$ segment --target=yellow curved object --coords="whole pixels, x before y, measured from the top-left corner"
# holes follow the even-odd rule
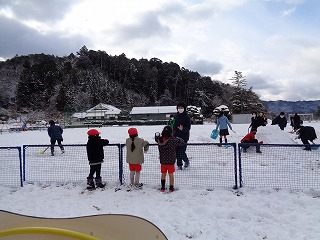
[[[56,235],[73,238],[73,239],[86,240],[100,240],[102,239],[98,238],[85,234],[79,232],[56,228],[42,227],[23,227],[19,228],[15,228],[3,230],[0,231],[0,237],[11,236],[9,235],[26,234],[47,234]]]

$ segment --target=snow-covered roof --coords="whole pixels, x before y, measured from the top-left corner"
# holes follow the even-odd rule
[[[165,114],[173,114],[177,112],[176,106],[155,106],[153,107],[133,107],[130,113],[131,115],[138,114],[160,114],[158,113]]]
[[[111,115],[115,115],[120,114],[121,110],[111,105],[100,103],[99,104],[92,108],[86,111],[86,116],[98,116]]]

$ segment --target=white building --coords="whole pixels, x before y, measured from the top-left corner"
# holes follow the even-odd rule
[[[81,121],[98,122],[102,122],[106,120],[111,120],[118,119],[119,113],[120,115],[121,110],[111,105],[100,103],[99,104],[83,113],[76,113],[72,115],[73,122],[74,121]]]

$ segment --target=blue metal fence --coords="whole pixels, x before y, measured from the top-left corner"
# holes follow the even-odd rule
[[[175,185],[180,186],[200,187],[207,189],[212,189],[216,187],[238,188],[238,187],[288,189],[297,190],[310,188],[315,189],[320,189],[320,154],[319,145],[314,145],[311,151],[302,150],[306,145],[274,144],[267,144],[259,145],[262,153],[256,153],[255,148],[256,144],[242,144],[230,143],[226,144],[206,143],[189,143],[186,150],[190,161],[190,167],[181,171],[175,170]],[[0,184],[6,186],[19,187],[26,183],[55,184],[77,183],[85,185],[89,170],[85,144],[64,145],[65,153],[60,152],[59,146],[55,146],[55,156],[50,155],[50,145],[26,145],[22,147],[0,147]],[[104,147],[105,160],[102,166],[102,179],[112,186],[116,186],[128,183],[129,175],[129,169],[126,160],[126,149],[124,144],[111,144]],[[142,170],[140,180],[147,186],[158,188],[160,184],[160,166],[158,148],[156,144],[150,144],[149,150],[145,155],[145,162],[142,166]]]

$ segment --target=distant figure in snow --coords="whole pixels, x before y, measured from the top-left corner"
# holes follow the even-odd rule
[[[272,125],[277,125],[279,126],[281,130],[285,130],[284,129],[287,125],[287,120],[285,116],[285,113],[283,112],[281,112],[280,115],[279,115],[272,121]]]
[[[220,113],[219,117],[217,121],[216,130],[220,129],[219,130],[220,139],[220,144],[222,143],[222,139],[224,136],[224,140],[226,144],[227,142],[227,135],[229,135],[228,126],[233,132],[232,127],[228,119],[224,114],[224,112],[220,112]]]
[[[300,116],[296,113],[295,112],[295,116],[294,114],[292,121],[293,119],[293,130],[296,131],[300,128],[301,122]]]
[[[64,149],[63,145],[61,143],[63,140],[63,136],[62,138],[63,129],[59,126],[54,124],[56,123],[52,120],[49,121],[50,127],[48,127],[48,134],[50,138],[51,146],[51,155],[54,156],[54,146],[56,141],[58,142],[58,146],[59,146],[63,154],[65,152]]]
[[[251,125],[250,123],[249,130],[250,128],[253,129],[251,128],[256,129],[260,126],[258,125],[260,125],[258,115],[257,117],[257,113],[258,112],[254,111],[252,113],[251,121]]]
[[[241,143],[250,143],[259,144],[257,145],[256,146],[256,151],[257,153],[261,153],[260,148],[260,144],[264,143],[262,141],[258,142],[259,141],[255,138],[256,132],[257,134],[257,129],[251,128],[250,134],[249,132],[246,136],[245,135],[241,141]],[[246,152],[246,150],[251,146],[245,146],[244,148],[243,146],[243,151]]]

